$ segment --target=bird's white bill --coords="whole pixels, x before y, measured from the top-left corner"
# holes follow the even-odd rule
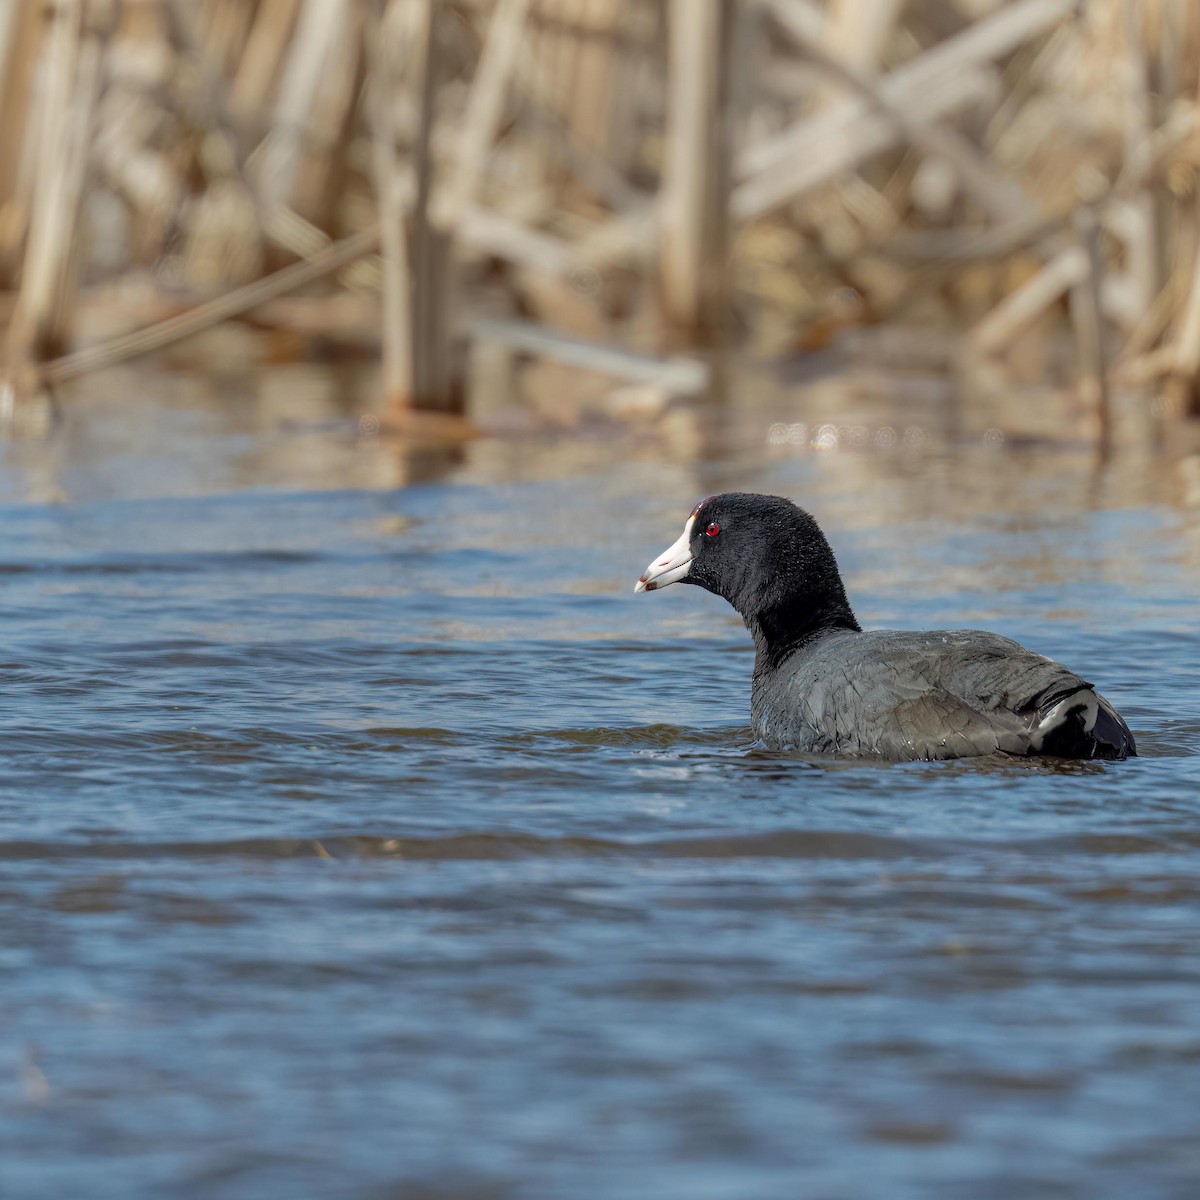
[[[649,565],[635,585],[635,593],[659,589],[684,578],[689,572],[692,564],[692,556],[690,548],[690,537],[695,520],[694,515],[688,519],[681,537]]]

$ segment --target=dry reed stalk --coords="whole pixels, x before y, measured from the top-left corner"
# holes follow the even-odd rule
[[[1023,222],[1039,220],[1038,207],[1018,183],[1002,171],[970,142],[953,129],[904,110],[892,103],[870,74],[862,70],[854,59],[840,57],[820,43],[810,32],[811,20],[801,16],[809,8],[804,0],[769,0],[771,10],[805,52],[837,82],[866,99],[870,105],[885,116],[914,148],[947,164],[953,169],[961,185],[981,209],[1001,221]]]
[[[308,285],[375,251],[379,244],[380,229],[372,227],[345,238],[308,260],[293,265],[156,324],[58,358],[46,364],[40,375],[47,384],[59,384],[120,362],[164,348],[250,310],[258,305]]]
[[[656,88],[655,65],[655,43],[659,38],[662,8],[658,3],[635,0],[621,16],[633,39],[625,53],[616,58],[614,76],[610,89],[610,119],[606,158],[623,183],[639,163],[643,145],[643,131],[640,127],[641,114],[647,106],[647,96]],[[738,11],[754,16],[754,9],[744,8]]]
[[[440,73],[435,0],[391,0],[381,21],[368,23],[368,53],[371,59],[373,92],[371,109],[377,194],[383,225],[383,327],[385,395],[393,406],[451,410],[456,402],[456,373],[452,359],[450,301],[450,236],[434,227],[431,208],[435,166],[432,153],[435,99]],[[416,113],[411,169],[414,187],[408,204],[396,152],[395,98],[398,91],[398,37],[401,18],[406,20],[412,55],[409,75]]]
[[[17,50],[21,42],[20,36],[23,23],[23,10],[32,7],[9,3],[0,8],[0,91],[4,90],[7,75],[17,64],[13,52]],[[27,11],[24,15],[25,20],[30,19]]]
[[[1101,297],[1104,269],[1100,246],[1100,226],[1094,212],[1082,206],[1075,215],[1074,223],[1084,257],[1085,271],[1083,280],[1071,290],[1070,311],[1080,355],[1080,393],[1095,416],[1099,447],[1102,454],[1106,454],[1112,446],[1112,417],[1107,372],[1107,355]]]
[[[1142,376],[1166,375],[1166,394],[1176,412],[1200,413],[1200,204],[1193,187],[1191,197],[1173,196],[1170,206],[1173,219],[1173,257],[1177,264],[1168,285],[1186,298],[1173,335],[1163,350],[1151,353],[1128,365]],[[1200,98],[1200,74],[1187,52],[1200,49],[1200,20],[1191,5],[1181,6],[1166,0],[1160,0],[1157,17],[1157,84],[1164,101],[1184,95],[1183,103]],[[1168,183],[1174,172],[1168,167]]]
[[[237,286],[261,275],[264,259],[256,204],[252,194],[236,176],[213,179],[202,194],[187,202],[183,210],[184,241],[181,257],[184,275],[189,286],[207,294],[226,287]]]
[[[1200,258],[1193,269],[1191,284],[1178,331],[1170,357],[1171,391],[1178,402],[1178,407],[1184,411],[1194,409],[1200,390]]]
[[[732,202],[735,217],[743,221],[765,216],[784,205],[804,199],[845,172],[856,168],[869,158],[895,147],[904,137],[894,120],[873,108],[856,114],[847,126],[825,121],[825,117],[846,113],[840,101],[813,118],[809,144],[792,152],[793,158],[782,168],[751,176],[735,187]],[[973,72],[957,78],[947,77],[931,81],[930,87],[911,100],[904,109],[909,121],[928,123],[986,103],[994,94],[994,81],[987,72]]]
[[[1142,311],[1129,333],[1121,350],[1116,369],[1123,378],[1136,376],[1141,369],[1138,364],[1160,340],[1177,313],[1180,299],[1176,292],[1174,282],[1177,277],[1172,276],[1148,308]],[[1169,363],[1164,372],[1170,370]]]
[[[195,14],[189,0],[163,0],[162,10],[171,47],[176,54],[191,64],[198,82],[197,117],[208,134],[200,151],[202,164],[210,174],[227,177],[239,174],[242,168],[242,155],[228,101],[228,86],[215,48],[204,37],[194,19]]]
[[[670,55],[666,148],[660,204],[661,296],[666,325],[691,340],[718,333],[726,320],[729,305],[727,259],[729,243],[729,124],[731,3],[727,0],[672,0],[669,17]]]
[[[476,251],[549,276],[567,277],[573,270],[587,265],[578,253],[576,244],[529,228],[492,211],[473,206],[464,212],[456,229],[456,238]]]
[[[242,0],[207,0],[198,13],[199,22],[203,30],[203,39],[207,49],[223,75],[229,72],[236,62],[247,40],[253,15],[253,7]]]
[[[825,48],[831,57],[844,63],[852,69],[874,73],[882,62],[883,53],[892,35],[906,0],[831,0],[825,26]]]
[[[539,0],[538,11],[541,18],[541,33],[538,39],[537,52],[541,68],[541,92],[550,109],[564,126],[570,128],[570,117],[579,52],[579,38],[576,26],[578,12],[585,0]],[[570,177],[553,155],[545,153],[543,168],[551,182],[560,190],[569,182]]]
[[[280,84],[269,136],[253,157],[257,160],[257,192],[266,210],[289,200],[304,149],[311,113],[331,49],[339,43],[346,30],[345,14],[341,4],[320,0],[304,0]]]
[[[437,217],[439,225],[451,229],[457,225],[467,207],[474,202],[488,157],[504,114],[505,97],[510,85],[531,0],[498,0],[471,87],[459,137],[458,153],[452,177],[439,199]]]
[[[997,354],[1008,346],[1015,337],[1030,326],[1072,289],[1083,281],[1088,271],[1087,255],[1079,246],[1073,246],[1060,252],[1020,287],[1010,294],[970,331],[966,340],[967,350],[981,354]]]
[[[384,393],[398,403],[406,403],[413,393],[413,370],[411,274],[405,225],[407,208],[402,192],[397,151],[394,94],[399,84],[399,53],[387,21],[379,19],[370,9],[364,28],[371,74],[367,96],[374,154],[375,187],[381,227],[382,277],[382,368]],[[392,8],[403,0],[391,0]]]
[[[612,114],[612,90],[615,53],[613,38],[628,7],[628,0],[580,0],[577,15],[581,28],[574,73],[572,77],[569,122],[577,141],[599,155],[608,155]]]
[[[734,213],[742,220],[767,214],[895,143],[899,136],[894,124],[873,112],[866,99],[856,98],[836,103],[815,117],[804,117],[784,131],[741,153],[735,163]],[[1075,0],[1021,0],[978,22],[879,80],[879,95],[895,111],[904,111],[910,119],[930,120],[971,105],[984,95],[978,70],[1061,22],[1075,8]]]
[[[900,212],[888,197],[860,176],[855,175],[844,178],[836,186],[836,192],[841,202],[862,228],[868,243],[879,244],[889,239],[901,225],[903,219]]]
[[[473,342],[496,342],[515,351],[539,356],[584,370],[611,375],[628,381],[659,386],[672,395],[700,395],[708,389],[712,369],[701,360],[680,356],[657,358],[622,350],[601,341],[563,335],[528,321],[486,319],[473,322],[470,331]]]
[[[523,46],[515,80],[523,99],[530,99],[557,113],[558,109],[551,99],[555,83],[552,65],[552,52],[556,44],[556,35],[546,27],[543,15],[547,6],[557,0],[536,0],[527,22],[528,33]],[[549,123],[529,126],[524,150],[528,160],[530,177],[548,181],[552,151],[551,142],[556,133]]]
[[[228,260],[240,240],[323,258],[336,225],[382,219],[383,259],[354,254],[342,277],[384,290],[388,390],[427,405],[451,396],[448,230],[466,256],[514,263],[512,290],[550,321],[607,334],[612,273],[599,294],[578,282],[613,264],[644,281],[661,280],[662,313],[692,333],[723,318],[728,155],[711,135],[732,106],[730,62],[750,62],[731,216],[752,227],[738,241],[739,274],[778,329],[825,314],[831,289],[852,284],[866,297],[848,318],[884,317],[898,305],[961,320],[960,264],[971,264],[971,302],[981,310],[1028,259],[1033,274],[976,326],[967,347],[995,353],[1069,295],[1086,392],[1103,387],[1104,339],[1125,338],[1122,378],[1166,370],[1190,394],[1200,377],[1200,215],[1191,192],[1200,157],[1200,5],[1192,0],[954,0],[976,19],[959,33],[913,55],[917,43],[945,25],[945,0],[624,0],[397,0],[387,7],[387,28],[419,61],[403,81],[367,57],[354,22],[380,6],[336,0],[145,0],[129,8],[110,62],[114,85],[95,114],[94,157],[131,211],[132,261],[196,248],[197,261]],[[19,116],[0,127],[0,250],[22,236],[33,183],[13,184],[24,146],[50,209],[79,204],[70,170],[45,182],[46,161],[61,161],[62,108],[78,114],[75,80],[40,107],[47,137],[26,113],[43,3],[0,6],[0,95]],[[27,239],[29,274],[68,296],[74,254],[50,253],[44,229]],[[1100,225],[1068,244],[1065,228],[1082,171]],[[705,13],[732,8],[717,70]],[[690,46],[667,75],[664,31]],[[384,128],[375,103],[381,77],[393,93]],[[484,34],[473,80],[463,83],[463,66],[476,54],[475,30]],[[908,147],[916,152],[868,166],[868,156]],[[449,187],[434,190],[435,162],[449,168]],[[432,34],[435,11],[461,18]],[[642,190],[661,166],[660,195]],[[156,326],[149,340],[177,336],[173,327]],[[372,100],[357,109],[365,74]]]
[[[25,236],[30,208],[31,172],[21,170],[22,163],[32,158],[25,153],[30,129],[31,83],[43,33],[42,5],[31,1],[23,3],[10,1],[0,11],[0,113],[4,114],[0,126],[0,286],[12,286],[12,272],[17,262],[16,251]]]
[[[147,108],[144,97],[117,85],[105,96],[98,113],[96,134],[93,151],[98,173],[137,215],[141,229],[157,242],[161,239],[161,227],[178,208],[182,182],[165,157],[150,146],[152,131],[147,127],[156,120],[155,114]]]
[[[104,47],[113,13],[111,5],[95,2],[86,9],[83,0],[66,0],[55,10],[53,31],[50,36],[46,89],[42,102],[40,155],[20,290],[8,335],[9,368],[20,369],[20,364],[42,360],[61,349],[69,339],[72,310],[76,297],[75,276],[79,263],[78,227],[90,150],[92,119],[101,87]]]
[[[433,222],[432,202],[435,166],[432,149],[436,96],[441,67],[437,24],[438,0],[413,0],[416,25],[414,69],[417,125],[411,154],[416,190],[411,216],[410,268],[412,280],[412,377],[408,398],[417,408],[449,411],[457,406],[457,375],[452,358],[451,293],[452,255],[451,236],[437,229]]]
[[[188,177],[182,168],[180,118],[173,102],[175,83],[183,72],[178,57],[171,51],[159,5],[126,6],[110,47],[106,69],[108,80],[96,114],[92,156],[95,181],[121,199],[127,217],[125,255],[130,266],[158,260],[177,223],[188,192]]]
[[[1127,94],[1125,108],[1126,115],[1123,174],[1135,172],[1145,178],[1148,172],[1152,132],[1155,126],[1154,101],[1150,87],[1145,36],[1145,17],[1140,0],[1124,0],[1123,13]],[[1131,274],[1138,284],[1143,312],[1149,309],[1162,286],[1162,264],[1165,259],[1158,205],[1155,196],[1148,187],[1142,185],[1130,199],[1125,235]]]
[[[210,58],[195,29],[188,0],[164,0],[168,28],[177,48],[194,62],[204,89],[204,106],[212,136],[204,140],[211,159],[216,148],[215,174],[219,177],[195,208],[188,232],[190,261],[211,263],[207,269],[191,270],[193,280],[210,285],[217,277],[236,278],[239,258],[247,264],[240,273],[248,274],[261,259],[260,248],[262,236],[299,257],[311,257],[332,244],[332,237],[279,201],[265,211],[253,187],[237,127],[229,85]],[[360,43],[352,12],[350,26],[356,36],[345,38],[341,50],[351,64],[339,89],[331,89],[348,110],[357,69],[357,48]],[[342,274],[342,282],[351,287],[378,287],[378,276],[361,260],[349,265]],[[338,138],[328,135],[325,140],[337,145]],[[353,54],[346,53],[346,43],[353,47]]]
[[[647,266],[653,262],[657,247],[656,238],[660,222],[660,215],[654,204],[634,207],[597,225],[573,244],[572,253],[578,265],[598,270],[616,266],[635,268]]]
[[[300,0],[261,0],[236,71],[230,93],[230,107],[240,122],[247,123],[257,119],[264,109],[275,85],[293,29]]]
[[[238,285],[261,273],[263,258],[259,203],[244,170],[243,157],[228,105],[226,81],[210,37],[207,41],[194,21],[195,13],[188,0],[165,0],[163,7],[168,36],[176,55],[190,63],[198,83],[197,114],[207,132],[201,143],[198,158],[210,186],[187,205],[185,262],[188,281],[208,291],[221,285]],[[209,10],[210,21],[225,35],[223,25],[234,21],[224,5],[216,5]]]
[[[347,145],[344,133],[355,112],[362,79],[360,72],[362,63],[361,10],[358,4],[348,4],[344,12],[340,34],[329,48],[317,94],[310,107],[303,152],[300,157],[292,187],[292,206],[315,222],[331,224],[337,199],[329,191],[343,168]]]
[[[519,49],[513,84],[528,104],[523,123],[538,136],[531,149],[532,173],[535,178],[570,178],[587,192],[601,199],[615,209],[629,208],[643,198],[612,165],[607,158],[596,153],[577,139],[571,125],[559,111],[559,106],[547,88],[545,73],[534,52],[523,44]]]
[[[631,190],[612,158],[614,122],[618,105],[613,91],[618,75],[618,45],[623,59],[637,39],[639,28],[634,0],[542,0],[537,10],[542,27],[534,53],[524,46],[516,82],[541,108],[545,139],[542,149],[546,177],[555,185],[569,207],[578,202],[579,187],[618,208],[629,201]],[[536,65],[526,70],[527,61]]]

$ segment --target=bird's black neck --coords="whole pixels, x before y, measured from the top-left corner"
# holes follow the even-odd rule
[[[756,672],[776,669],[793,654],[812,644],[827,633],[842,631],[860,632],[861,628],[840,585],[836,593],[819,600],[807,597],[751,614],[742,614],[756,645]]]
[[[717,573],[709,574],[702,554],[690,581],[706,587],[727,599],[742,617],[754,640],[757,648],[756,673],[769,671],[828,633],[861,630],[849,603],[833,550],[812,516],[788,501],[767,497],[742,497],[749,502],[746,524],[749,530],[741,553],[724,556]],[[735,521],[738,514],[734,505],[727,503]]]

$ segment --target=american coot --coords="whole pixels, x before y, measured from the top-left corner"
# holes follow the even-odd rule
[[[705,498],[692,512],[679,539],[647,567],[634,591],[651,591],[676,582],[696,584],[727,599],[741,615],[757,646],[751,700],[752,726],[767,748],[895,759],[940,759],[1001,753],[1118,760],[1137,753],[1128,727],[1112,706],[1079,676],[1009,639],[983,631],[862,631],[848,602],[832,549],[811,515],[783,497],[732,493]]]

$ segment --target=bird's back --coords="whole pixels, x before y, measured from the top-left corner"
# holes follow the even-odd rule
[[[1002,752],[1019,755],[1050,754],[1081,758],[1123,758],[1135,752],[1133,739],[1121,718],[1089,683],[1052,660],[1029,651],[1007,637],[979,631],[831,631],[800,648],[776,667],[756,663],[751,716],[756,734],[767,746],[821,753],[880,756],[893,759],[939,759]]]

